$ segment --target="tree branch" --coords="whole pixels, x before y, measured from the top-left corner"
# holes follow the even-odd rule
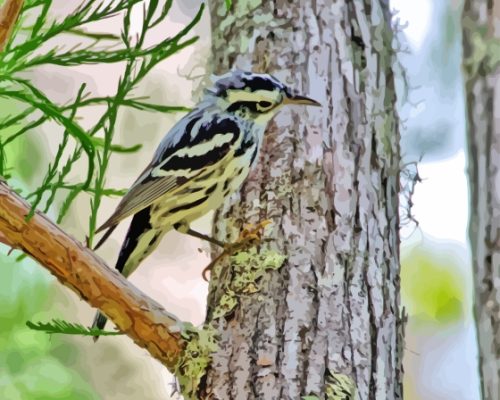
[[[109,267],[89,249],[68,235],[41,213],[37,211],[28,222],[25,217],[30,213],[30,206],[0,179],[0,238],[14,248],[22,250],[36,260],[47,269],[63,284],[79,294],[81,298],[102,311],[116,324],[119,329],[133,339],[135,343],[149,351],[151,355],[161,361],[169,370],[173,371],[178,361],[185,344],[181,336],[182,323],[153,300],[142,293],[117,272]]]
[[[0,10],[0,52],[3,51],[10,37],[10,35],[16,23],[23,5],[24,0],[6,0],[3,6]]]

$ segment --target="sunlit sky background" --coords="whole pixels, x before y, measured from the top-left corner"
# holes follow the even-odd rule
[[[462,147],[456,154],[448,158],[433,162],[422,162],[419,167],[419,172],[423,180],[422,184],[417,186],[414,199],[415,205],[413,210],[420,227],[425,233],[437,239],[454,240],[466,247],[466,230],[468,218],[468,201],[467,182],[465,172],[465,155]],[[425,40],[429,33],[430,21],[433,12],[431,0],[410,1],[406,0],[392,0],[391,5],[398,11],[398,15],[405,27],[406,38],[412,52],[417,53],[425,44]],[[464,138],[464,118],[462,114],[462,120],[457,120],[455,126],[455,135]],[[422,103],[425,108],[425,98],[414,99],[417,103],[412,112],[413,116],[418,113],[418,109]]]
[[[459,89],[455,91],[454,112],[445,117],[453,130],[452,135],[457,146],[451,153],[428,161],[424,157],[418,168],[422,182],[417,185],[413,199],[414,203],[413,214],[418,222],[418,230],[413,226],[404,227],[402,232],[403,248],[417,244],[424,240],[431,240],[443,250],[460,258],[459,264],[464,270],[456,272],[464,275],[468,283],[467,290],[471,291],[470,255],[467,242],[467,226],[469,210],[467,181],[465,173],[466,161],[464,150],[465,121],[464,116],[463,95]],[[452,334],[444,332],[442,337],[435,336],[428,339],[426,357],[421,366],[421,377],[418,391],[421,398],[430,399],[446,399],[475,400],[480,398],[476,359],[477,355],[474,324],[469,315],[463,326],[455,327]],[[392,0],[390,5],[397,10],[402,24],[406,25],[404,30],[408,46],[413,54],[419,54],[433,39],[431,32],[434,9],[439,3],[428,0],[411,1],[407,0]],[[429,105],[424,97],[411,98],[414,105],[407,113],[410,118],[418,117]],[[442,118],[443,109],[435,109],[434,114],[436,119]],[[424,90],[418,92],[432,95],[432,90]]]

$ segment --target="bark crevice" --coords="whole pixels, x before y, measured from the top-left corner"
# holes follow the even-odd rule
[[[222,349],[215,359],[223,362],[223,353],[242,345],[231,338],[234,333],[249,346],[261,346],[276,341],[276,357],[271,356],[276,373],[259,376],[261,369],[252,369],[246,379],[254,384],[256,392],[246,393],[244,382],[237,388],[213,367],[207,372],[212,392],[207,398],[222,399],[230,389],[234,399],[298,399],[311,393],[324,398],[327,392],[351,393],[354,381],[360,399],[402,399],[401,354],[403,340],[399,307],[399,285],[389,281],[399,275],[398,191],[388,189],[399,184],[399,142],[392,65],[395,61],[387,2],[318,0],[314,2],[256,1],[236,1],[227,15],[221,2],[211,3],[215,74],[234,67],[261,72],[269,72],[299,91],[310,95],[323,104],[321,109],[284,109],[274,120],[266,134],[259,163],[241,190],[241,194],[230,199],[217,213],[214,232],[221,237],[237,235],[242,223],[254,223],[263,218],[271,218],[273,222],[266,231],[266,238],[273,239],[261,245],[261,251],[273,250],[287,257],[283,266],[264,275],[259,290],[238,303],[239,313],[230,316],[241,324],[220,342]],[[216,273],[209,289],[215,294],[222,281]],[[246,332],[246,325],[260,328],[257,333]]]

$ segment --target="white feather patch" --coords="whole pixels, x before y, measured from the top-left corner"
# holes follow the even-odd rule
[[[172,156],[182,157],[187,156],[189,157],[200,156],[207,153],[217,147],[220,147],[225,144],[230,142],[234,138],[234,134],[230,133],[225,133],[223,134],[218,134],[214,136],[208,141],[203,142],[191,147],[182,148],[177,151]]]
[[[278,103],[280,98],[281,94],[278,90],[271,91],[265,90],[259,90],[251,92],[252,91],[232,89],[227,91],[227,101],[231,104],[238,102],[253,102],[266,101],[270,102],[274,104]]]

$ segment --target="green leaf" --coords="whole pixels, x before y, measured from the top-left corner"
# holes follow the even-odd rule
[[[149,103],[142,102],[137,100],[129,99],[124,99],[121,103],[122,105],[131,107],[139,110],[146,111],[155,111],[164,113],[183,112],[188,112],[192,110],[191,108],[180,106],[173,106],[161,105]]]
[[[142,144],[137,144],[133,146],[129,147],[127,147],[120,145],[115,144],[111,144],[110,146],[110,150],[114,152],[121,153],[131,153],[136,152],[142,148]],[[104,148],[105,144],[105,139],[97,137],[90,137],[91,142],[92,142],[95,147],[100,147]]]
[[[71,323],[63,320],[58,319],[54,319],[47,323],[40,322],[34,323],[30,321],[26,321],[26,325],[31,329],[44,332],[48,334],[64,334],[71,335],[94,336],[110,336],[123,335],[124,333],[116,331],[107,331],[96,328],[87,328],[80,324],[75,323]]]
[[[22,10],[23,13],[28,10],[32,8],[37,7],[43,5],[47,3],[51,3],[52,0],[26,0],[24,3]]]
[[[69,210],[69,208],[76,197],[81,191],[81,188],[78,187],[74,187],[69,193],[61,206],[58,217],[57,218],[57,223],[60,224]]]
[[[232,5],[232,0],[225,0],[225,4],[227,12],[228,10],[229,12]]]
[[[150,28],[152,28],[154,27],[164,20],[168,13],[172,5],[173,1],[174,0],[166,0],[163,6],[162,12],[161,13],[156,20],[151,23]]]
[[[192,108],[181,106],[176,106],[162,105],[150,103],[143,102],[143,97],[139,98],[123,99],[119,101],[119,105],[130,107],[143,111],[154,111],[166,113],[183,112],[187,112],[192,111]],[[84,100],[79,103],[79,107],[92,106],[98,104],[108,104],[117,99],[110,97],[92,97]],[[15,118],[18,119],[22,117],[16,116]],[[66,106],[65,110],[70,107]]]
[[[92,50],[93,45],[87,48],[75,49],[66,52],[58,53],[53,49],[44,54],[31,58],[12,70],[12,71],[17,72],[25,70],[32,67],[46,64],[50,64],[64,66],[75,66],[87,64],[110,63],[116,63],[125,61],[132,56],[131,51],[127,49],[120,49],[111,51],[105,50]],[[140,55],[138,51],[136,55]]]
[[[65,32],[69,32],[83,25],[88,23],[105,19],[111,17],[133,5],[143,0],[121,0],[105,4],[101,0],[96,8],[95,5],[96,2],[92,1],[83,2],[76,10],[61,21],[55,21],[41,33],[9,50],[13,59],[17,59],[30,53],[39,48],[41,44],[46,42],[50,39],[59,34]],[[39,2],[40,5],[46,2]]]
[[[44,116],[32,122],[18,130],[14,133],[6,138],[3,144],[6,145],[20,137],[24,134],[28,132],[42,124],[48,119],[46,116]],[[2,93],[0,93],[1,97]]]
[[[0,130],[11,127],[14,125],[18,124],[23,121],[32,113],[36,110],[34,107],[29,107],[31,108],[28,108],[22,112],[14,116],[10,116],[6,118],[0,122]]]
[[[39,65],[50,64],[65,66],[74,66],[84,64],[109,63],[113,63],[125,61],[140,57],[142,58],[151,57],[151,61],[147,63],[153,65],[194,42],[197,38],[192,38],[182,43],[178,43],[199,21],[204,9],[203,2],[198,12],[191,22],[176,35],[172,38],[168,38],[156,45],[144,49],[140,47],[129,48],[127,45],[125,48],[113,50],[108,49],[94,50],[94,46],[78,49],[73,49],[59,54],[56,49],[52,49],[44,54],[37,56],[18,64],[9,70],[17,72]]]
[[[84,37],[97,40],[109,40],[113,41],[120,40],[120,36],[111,33],[107,33],[89,32],[82,29],[73,28],[68,31],[68,33],[72,34],[72,35]]]
[[[101,190],[102,195],[110,197],[115,196],[121,197],[125,195],[128,191],[130,189],[119,189],[109,188],[105,188]]]
[[[58,171],[59,163],[68,143],[69,133],[65,130],[62,141],[60,143],[54,159],[52,167],[50,165],[40,188],[42,189],[42,196],[44,190],[50,186]],[[79,102],[83,95],[86,85],[85,83],[82,83],[78,92],[70,114],[69,119],[73,120],[76,116]],[[42,212],[47,213],[55,199],[57,189],[57,185],[54,185],[51,190],[49,197]],[[41,194],[36,200],[32,207],[35,208],[41,200]],[[61,184],[64,178],[61,179],[61,174],[59,176]]]
[[[77,123],[65,116],[57,105],[53,103],[42,93],[28,81],[14,78],[4,77],[3,78],[19,84],[29,91],[16,90],[2,91],[0,94],[17,99],[30,105],[40,110],[47,116],[61,123],[66,129],[69,134],[79,141],[83,149],[87,153],[88,159],[88,172],[86,181],[83,188],[89,187],[94,171],[94,162],[95,148],[89,136]]]
[[[50,8],[52,4],[51,0],[47,1],[45,1],[41,9],[41,11],[37,18],[37,19],[32,29],[31,34],[31,39],[35,37],[43,26],[45,24],[47,15]]]

